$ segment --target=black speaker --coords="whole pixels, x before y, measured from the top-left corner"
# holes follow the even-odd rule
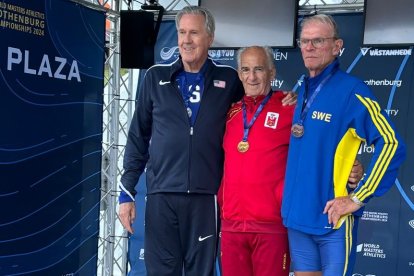
[[[120,42],[121,64],[121,68],[131,68],[146,69],[154,64],[154,48],[156,36],[154,26],[154,13],[141,10],[136,11],[130,10],[120,11]]]

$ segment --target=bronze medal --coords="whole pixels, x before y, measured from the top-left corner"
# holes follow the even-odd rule
[[[249,145],[248,141],[240,141],[237,146],[238,151],[242,153],[246,152],[249,149]]]
[[[291,132],[294,137],[299,138],[303,136],[304,134],[304,126],[300,124],[297,124],[297,123],[293,125],[291,129]]]

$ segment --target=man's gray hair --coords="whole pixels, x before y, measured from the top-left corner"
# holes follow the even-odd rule
[[[309,17],[305,17],[301,22],[301,30],[307,23],[311,22],[315,22],[316,21],[325,24],[327,24],[332,28],[333,32],[333,37],[337,39],[341,37],[339,37],[339,32],[338,27],[335,21],[332,16],[325,14],[318,14]]]
[[[249,49],[261,49],[265,52],[267,59],[267,63],[268,69],[272,70],[272,69],[276,70],[275,66],[274,61],[273,51],[271,47],[265,46],[251,46],[247,47],[244,47],[240,48],[237,52],[237,65],[239,70],[241,67],[241,57],[244,52]]]
[[[196,15],[203,15],[205,19],[205,26],[206,30],[209,35],[214,36],[215,30],[215,22],[214,18],[212,14],[209,10],[204,7],[196,6],[186,6],[177,13],[175,20],[177,31],[179,30],[179,23],[183,15],[187,14]]]

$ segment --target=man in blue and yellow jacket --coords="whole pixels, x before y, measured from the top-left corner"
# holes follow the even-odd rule
[[[337,57],[343,44],[339,36],[336,25],[331,16],[321,14],[303,19],[301,35],[298,40],[305,66],[310,73],[301,88],[293,120],[282,207],[283,224],[288,228],[288,233],[293,267],[297,276],[340,275],[351,275],[353,263],[352,248],[354,221],[354,212],[358,210],[373,197],[383,195],[394,183],[400,166],[405,157],[405,146],[387,115],[379,106],[368,86],[362,81],[340,70]],[[362,141],[375,147],[375,152],[366,170],[366,175],[351,194],[347,188],[347,179]]]

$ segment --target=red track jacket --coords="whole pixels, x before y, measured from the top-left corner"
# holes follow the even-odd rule
[[[248,151],[243,153],[238,151],[237,146],[243,137],[243,115],[241,102],[234,104],[227,114],[226,130],[223,143],[225,153],[224,174],[218,196],[220,205],[222,222],[222,231],[241,232],[276,233],[285,233],[286,231],[282,223],[280,212],[291,125],[294,110],[294,106],[282,106],[281,99],[285,96],[280,92],[274,92],[272,96],[249,131],[248,139],[249,145]],[[247,120],[249,123],[264,97],[263,95],[255,98],[245,96],[247,115]]]

